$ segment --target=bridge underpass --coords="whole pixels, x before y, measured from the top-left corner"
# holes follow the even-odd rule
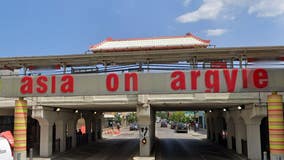
[[[214,142],[219,143],[219,136],[222,129],[220,122],[226,122],[228,135],[226,146],[240,154],[246,155],[252,159],[257,159],[261,156],[262,148],[255,147],[255,144],[260,143],[260,135],[256,137],[255,133],[259,133],[260,124],[262,119],[267,116],[266,110],[266,106],[259,107],[267,102],[267,93],[250,93],[242,94],[234,93],[230,94],[226,93],[205,93],[201,94],[186,94],[140,95],[100,96],[57,97],[36,97],[27,99],[29,104],[32,108],[32,117],[38,120],[40,127],[40,156],[47,157],[52,155],[52,135],[53,125],[56,124],[58,139],[61,139],[60,144],[60,151],[63,152],[68,148],[64,142],[70,137],[72,137],[72,147],[76,147],[76,136],[74,131],[77,121],[81,116],[73,111],[79,109],[86,121],[86,131],[88,134],[88,140],[92,142],[92,135],[94,140],[100,139],[102,130],[100,121],[102,117],[102,112],[119,111],[136,111],[138,116],[138,123],[140,128],[149,128],[148,133],[140,138],[139,142],[140,146],[139,153],[143,156],[150,156],[151,150],[154,145],[155,135],[155,112],[165,110],[173,111],[176,110],[203,110],[207,111],[206,116],[208,132],[207,133],[208,138]],[[237,107],[243,105],[246,107],[239,111]],[[142,139],[146,137],[146,145],[141,143]],[[67,136],[64,135],[64,131],[69,128]],[[56,112],[55,108],[61,108],[61,112]],[[227,112],[223,112],[223,108],[229,109]],[[15,100],[11,100],[11,106]],[[10,103],[5,101],[7,106]],[[246,138],[251,136],[253,138]]]

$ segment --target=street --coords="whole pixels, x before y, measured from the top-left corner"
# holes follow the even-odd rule
[[[125,129],[121,129],[121,134],[118,135],[108,134],[103,135],[105,139],[77,148],[75,148],[71,150],[64,153],[61,153],[53,157],[52,160],[129,160],[137,154],[139,148],[138,147],[138,132],[136,131],[129,131],[128,128],[123,128]]]
[[[157,124],[157,131],[156,135],[159,139],[158,143],[157,141],[156,158],[158,160],[241,160],[242,158],[238,155],[222,147],[207,141],[206,138],[206,130],[201,130],[198,132],[194,132],[191,130],[187,133],[177,133],[173,130],[168,128],[160,128]]]
[[[198,132],[194,132],[191,130],[187,133],[175,133],[175,131],[169,128],[161,128],[157,124],[156,131],[156,135],[158,139],[156,146],[156,159],[159,160],[239,160],[242,158],[240,156],[219,146],[205,140],[206,138],[206,130],[201,130]],[[129,160],[138,155],[139,151],[138,131],[131,131],[127,128],[122,128],[120,134],[103,134],[104,139],[94,143],[88,144],[88,145],[73,149],[69,151],[55,155],[52,159],[55,160],[92,160],[96,159],[101,160]]]

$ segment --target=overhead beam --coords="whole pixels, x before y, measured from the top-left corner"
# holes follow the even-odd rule
[[[184,61],[190,58],[196,57],[198,61],[223,60],[230,60],[233,58],[237,58],[242,55],[248,58],[275,58],[284,57],[284,46],[270,46],[266,47],[241,47],[219,48],[205,48],[183,49],[161,50],[136,51],[120,52],[102,52],[87,54],[74,54],[70,55],[48,56],[15,57],[8,57],[0,58],[0,69],[18,69],[24,66],[35,66],[39,67],[42,66],[64,64],[75,67],[78,66],[90,66],[98,64],[109,63],[114,63],[120,65],[132,64],[137,62],[150,63],[175,63],[179,61]]]

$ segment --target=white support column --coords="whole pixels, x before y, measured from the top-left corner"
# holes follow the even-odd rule
[[[75,148],[76,147],[77,139],[77,129],[76,131],[77,120],[73,120],[70,124],[71,124],[70,128],[71,128],[72,144],[72,148]]]
[[[40,123],[40,156],[43,157],[50,157],[52,154],[52,136],[53,126],[49,123]]]
[[[85,118],[86,132],[88,140],[88,144],[91,140],[91,120],[90,116],[86,116]]]
[[[153,129],[151,122],[152,124],[152,117],[151,119],[152,114],[151,113],[151,109],[149,104],[144,104],[142,105],[138,105],[137,108],[137,117],[139,129],[140,143],[139,141],[140,147],[140,156],[150,156],[152,147],[153,145],[153,133],[152,129]],[[144,145],[143,141],[146,140],[146,142]]]
[[[94,117],[92,119],[92,141],[96,141],[96,123],[95,114]],[[94,140],[93,138],[94,136]]]
[[[248,154],[248,158],[252,160],[257,160],[261,159],[261,146],[260,129],[260,124],[258,123],[249,123],[251,124],[247,124],[247,136]]]
[[[213,118],[210,118],[210,132],[211,136],[210,137],[210,141],[211,139],[212,143],[215,138],[216,140],[215,136],[215,132],[214,127],[215,129],[214,125],[215,127],[215,122]]]
[[[60,139],[60,152],[64,152],[66,149],[66,133],[65,135],[66,129],[66,122],[65,122],[61,120],[61,121],[56,122],[56,139]]]
[[[95,115],[95,125],[94,130],[95,128],[94,132],[95,130],[95,141],[99,139],[102,139],[102,122],[103,114],[101,112],[97,112]]]
[[[235,135],[236,141],[236,151],[238,154],[242,154],[242,146],[241,141],[242,137],[242,133],[241,133],[243,129],[243,125],[239,122],[238,121],[235,125],[236,129]]]
[[[215,143],[218,144],[219,144],[220,139],[219,141],[220,126],[220,122],[218,118],[215,118],[214,121],[214,128],[213,128],[215,136]]]

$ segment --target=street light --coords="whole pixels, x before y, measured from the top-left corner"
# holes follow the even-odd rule
[[[245,108],[245,106],[243,105],[241,105],[236,108],[239,110],[241,110]]]

